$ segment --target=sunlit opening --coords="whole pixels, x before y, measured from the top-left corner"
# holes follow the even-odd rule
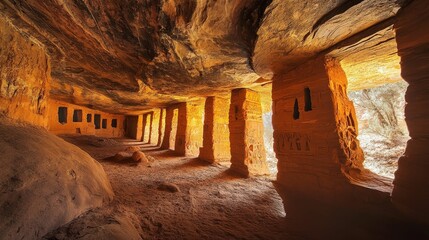
[[[364,48],[357,48],[355,52],[348,55],[340,62],[347,76],[348,82],[348,95],[350,99],[354,103],[358,125],[358,137],[360,144],[365,156],[364,167],[382,176],[394,178],[394,174],[398,167],[398,160],[404,153],[409,136],[404,114],[405,106],[405,94],[408,84],[402,79],[401,74],[400,59],[398,55],[394,33],[391,29],[383,30],[379,36],[388,40],[380,39],[382,45],[376,42],[367,44]]]

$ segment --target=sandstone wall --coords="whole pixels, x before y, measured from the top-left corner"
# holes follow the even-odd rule
[[[428,173],[429,169],[429,163],[428,159],[429,153],[429,130],[428,126],[429,118],[429,100],[428,96],[429,90],[429,21],[429,6],[425,0],[415,0],[398,15],[396,24],[395,24],[398,53],[401,58],[401,64],[402,76],[409,84],[405,97],[407,102],[405,110],[406,120],[410,136],[404,156],[399,159],[398,168],[395,174],[394,187],[392,195],[393,203],[401,210],[408,215],[419,221],[429,224],[429,177]]]
[[[0,113],[10,118],[18,121],[40,126],[47,127],[48,104],[47,101],[49,94],[50,74],[51,70],[50,68],[49,59],[41,45],[31,40],[26,36],[21,35],[18,31],[3,18],[0,18]]]
[[[216,97],[207,97],[205,104],[204,126],[203,135],[203,146],[200,150],[199,158],[206,161],[211,162],[230,161],[231,156],[230,152],[229,131],[229,107],[230,101],[228,98]]]
[[[49,115],[48,113],[49,122],[48,127],[49,131],[55,134],[76,134],[93,135],[107,137],[123,137],[125,133],[124,126],[125,117],[122,115],[116,115],[103,112],[76,105],[55,100],[49,100]],[[67,123],[59,123],[59,107],[67,107]],[[74,122],[73,120],[74,110],[82,110],[82,115],[81,122]],[[100,128],[98,129],[95,128],[95,117],[96,113],[100,115]],[[103,119],[107,120],[106,129],[102,125]],[[116,119],[116,127],[112,127],[112,120]],[[90,119],[87,118],[89,113]]]
[[[245,176],[253,175],[270,174],[266,163],[266,156],[263,137],[264,133],[262,118],[262,111],[260,97],[257,92],[247,89],[236,89],[232,91],[229,118],[230,143],[231,147],[231,169]]]
[[[193,102],[180,103],[178,106],[178,119],[177,132],[175,144],[175,150],[178,154],[182,155],[191,156],[198,156],[200,147],[202,146],[203,136],[203,126],[204,106],[202,101],[195,101]]]

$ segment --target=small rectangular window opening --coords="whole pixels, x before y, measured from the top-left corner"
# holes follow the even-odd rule
[[[295,120],[299,119],[300,114],[299,110],[299,106],[298,101],[296,98],[294,104],[293,119]]]
[[[95,129],[100,129],[101,121],[101,115],[99,114],[94,114],[94,121]]]
[[[75,109],[73,113],[73,122],[82,122],[82,110],[78,109]]]
[[[112,128],[117,128],[117,119],[112,119],[111,124]]]
[[[309,88],[308,87],[304,89],[304,94],[305,106],[304,110],[307,111],[311,111],[312,109],[311,93]]]
[[[92,121],[92,114],[87,114],[86,118],[88,123]]]
[[[58,119],[59,123],[63,124],[67,123],[67,107],[59,107],[58,110]]]

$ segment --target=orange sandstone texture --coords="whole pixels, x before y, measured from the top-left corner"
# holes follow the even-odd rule
[[[0,112],[4,115],[12,119],[44,127],[47,126],[48,105],[47,101],[49,94],[49,86],[51,79],[49,58],[45,53],[45,49],[41,47],[39,42],[30,40],[22,35],[3,18],[0,18],[0,78]]]
[[[170,149],[174,150],[177,128],[177,123],[178,111],[177,106],[169,106],[166,110],[164,133],[165,132],[162,142],[161,148],[166,149]]]
[[[99,207],[112,200],[114,194],[108,178],[102,166],[85,152],[78,147],[65,141],[43,129],[21,125],[8,124],[4,119],[0,119],[0,146],[1,162],[0,179],[2,191],[0,198],[0,233],[1,239],[40,239],[47,233],[63,225],[92,208]]]
[[[175,150],[175,146],[178,126],[178,119],[179,111],[177,107],[176,109],[172,109],[172,118],[170,123],[171,125],[169,139],[168,137],[169,145],[169,149],[174,150]]]
[[[191,102],[181,103],[178,106],[178,119],[177,132],[175,144],[175,150],[178,154],[188,156],[198,156],[200,147],[202,146],[203,136],[203,127],[204,105],[202,101],[195,101]]]
[[[262,111],[259,94],[257,92],[247,89],[236,89],[232,91],[229,118],[230,141],[231,149],[231,169],[245,176],[261,175],[270,174],[266,163],[266,158],[263,135],[264,134],[262,118]]]
[[[157,146],[161,146],[165,133],[166,117],[166,110],[165,108],[161,108],[160,111],[159,125],[158,130],[158,137]]]
[[[291,190],[311,195],[316,195],[320,200],[333,195],[334,189],[338,189],[347,185],[348,180],[345,175],[353,170],[359,171],[362,166],[363,154],[357,139],[357,123],[352,103],[348,100],[346,92],[347,81],[344,73],[336,60],[319,57],[282,76],[278,76],[274,79],[272,92],[273,102],[274,147],[278,161],[278,172],[277,179],[280,184]]]
[[[149,112],[143,114],[143,142],[152,144],[159,145],[158,142],[160,142],[163,135],[163,126],[161,117],[165,118],[165,114],[164,112],[164,116],[161,116],[162,109],[160,108],[156,108]]]
[[[143,114],[143,128],[142,141],[145,143],[151,143],[151,139],[152,125],[153,112],[148,112],[150,113]]]
[[[152,110],[151,132],[150,130],[150,143],[153,144],[157,145],[160,135],[159,131],[160,125],[161,109],[159,108]]]
[[[429,55],[429,6],[426,0],[415,0],[401,12],[395,25],[398,49],[398,53],[401,58],[401,62],[402,76],[409,84],[406,94],[406,98],[407,104],[405,109],[406,119],[411,139],[408,141],[406,150],[404,156],[399,159],[399,167],[395,174],[394,187],[392,195],[393,203],[403,212],[408,215],[419,221],[429,224],[429,177],[428,173],[429,167],[429,163],[428,159],[429,153],[429,130],[428,126],[429,118],[429,100],[428,96],[429,88],[429,67],[428,63]]]
[[[204,126],[203,137],[203,146],[200,150],[199,158],[208,162],[214,162],[229,161],[231,157],[230,151],[229,134],[229,106],[230,102],[229,99],[220,97],[207,97],[205,104]]]
[[[48,127],[49,131],[55,134],[74,134],[93,135],[107,137],[123,137],[125,132],[124,125],[125,117],[122,115],[117,115],[103,112],[76,105],[54,100],[49,100],[49,114],[48,116],[49,120]],[[65,121],[61,122],[59,121],[65,119],[60,119],[60,108],[64,108],[66,112]],[[103,119],[105,124],[103,126]]]

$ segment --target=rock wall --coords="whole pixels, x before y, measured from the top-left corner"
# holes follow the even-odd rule
[[[188,156],[198,156],[200,147],[202,146],[203,136],[203,126],[204,106],[202,101],[195,101],[191,102],[180,103],[178,106],[178,119],[177,132],[175,144],[175,150],[178,154]]]
[[[358,130],[353,105],[348,99],[346,94],[347,80],[337,60],[320,57],[300,66],[286,75],[276,76],[273,82],[273,110],[274,148],[278,161],[278,170],[277,179],[278,183],[290,190],[321,199],[330,199],[341,198],[333,193],[341,189],[348,189],[351,181],[350,176],[359,174],[362,169],[363,155],[356,138]]]
[[[106,113],[96,110],[90,109],[85,107],[54,100],[48,100],[49,108],[49,112],[48,117],[49,121],[48,126],[49,131],[55,134],[76,134],[93,135],[107,137],[123,137],[125,134],[124,124],[125,116]],[[63,108],[65,107],[67,112],[66,117],[66,122],[60,123],[60,107]],[[96,129],[96,115],[100,115],[99,129]],[[75,110],[80,110],[79,116],[75,116]],[[103,128],[103,121],[105,121],[105,128]]]
[[[0,161],[1,165],[0,174],[0,214],[1,218],[0,225],[0,235],[2,239],[39,239],[47,233],[70,221],[91,208],[99,207],[113,199],[113,191],[103,167],[86,153],[79,148],[59,138],[43,129],[6,123],[4,119],[0,120]]]
[[[231,100],[229,116],[230,146],[231,144],[231,169],[245,176],[270,174],[267,166],[263,135],[264,135],[262,116],[262,111],[259,94],[257,92],[247,89],[233,89],[231,96]]]
[[[50,73],[50,66],[49,59],[40,43],[22,35],[10,24],[4,18],[0,18],[0,27],[1,31],[0,36],[0,113],[10,118],[18,121],[40,126],[46,127],[47,125],[49,86],[51,80]]]
[[[205,103],[204,127],[203,134],[203,146],[200,150],[199,158],[206,161],[213,163],[213,162],[230,161],[231,156],[230,152],[229,131],[229,107],[230,101],[228,98],[216,97],[207,97]]]
[[[392,195],[393,203],[407,215],[419,221],[429,224],[429,190],[429,178],[428,174],[429,166],[428,156],[429,134],[428,122],[429,118],[429,101],[428,97],[429,87],[429,69],[428,65],[429,53],[429,33],[427,30],[429,27],[429,6],[425,0],[416,0],[402,10],[398,16],[395,26],[398,49],[398,53],[401,58],[401,62],[402,76],[409,84],[405,97],[407,102],[405,109],[406,120],[411,138],[408,142],[406,150],[403,156],[399,159],[398,168],[395,174],[394,187]]]

